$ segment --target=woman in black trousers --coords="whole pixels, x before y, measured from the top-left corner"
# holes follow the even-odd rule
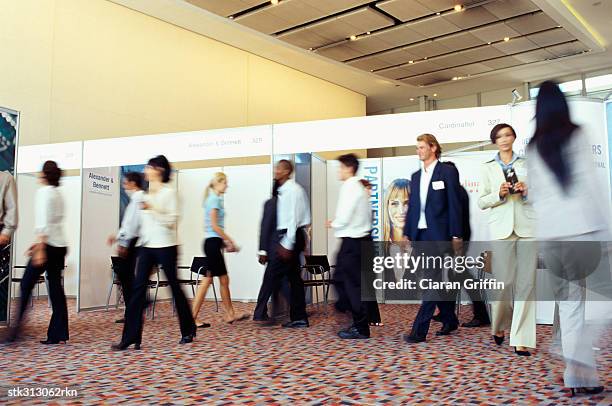
[[[15,326],[10,330],[7,341],[15,341],[18,337],[20,327],[27,313],[28,305],[34,286],[41,275],[46,271],[48,286],[48,294],[50,298],[52,307],[52,314],[47,333],[47,339],[40,342],[44,344],[55,344],[64,343],[69,339],[68,314],[64,289],[61,282],[67,250],[63,224],[64,220],[64,202],[58,187],[62,172],[54,161],[46,161],[39,176],[42,187],[36,192],[35,201],[35,232],[37,240],[28,251],[30,259],[23,276],[20,287],[20,297],[19,308]]]
[[[126,350],[132,343],[135,349],[140,349],[143,325],[143,315],[146,305],[146,291],[148,287],[149,275],[154,266],[158,265],[163,269],[172,291],[180,323],[181,337],[179,344],[191,343],[195,336],[196,326],[186,298],[177,280],[177,240],[178,200],[176,191],[169,186],[171,167],[165,156],[161,155],[150,160],[145,168],[145,176],[150,188],[144,197],[141,209],[140,239],[142,243],[139,253],[136,277],[132,294],[126,312],[126,318],[121,342],[114,344],[111,348],[118,351]]]

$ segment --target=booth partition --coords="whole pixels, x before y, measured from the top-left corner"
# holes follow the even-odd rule
[[[418,134],[433,133],[444,149],[443,159],[452,161],[457,165],[461,182],[469,192],[472,217],[473,240],[487,241],[487,214],[476,207],[480,184],[480,163],[492,158],[493,150],[483,150],[489,141],[489,132],[496,123],[508,122],[517,130],[517,152],[522,154],[533,131],[534,102],[511,105],[375,116],[297,123],[87,141],[83,142],[82,219],[80,246],[80,279],[70,282],[80,286],[79,310],[93,309],[105,306],[112,251],[105,243],[108,233],[116,231],[119,223],[119,168],[128,165],[143,165],[151,157],[163,153],[175,166],[174,182],[180,197],[182,212],[178,233],[181,246],[179,265],[189,265],[193,256],[202,256],[203,226],[202,202],[204,190],[215,172],[222,171],[228,175],[229,188],[225,196],[226,228],[241,248],[240,252],[226,255],[234,300],[254,301],[264,272],[256,259],[260,218],[264,201],[270,196],[273,163],[282,156],[297,163],[296,180],[306,188],[311,200],[312,220],[310,253],[326,256],[333,265],[338,244],[332,233],[325,228],[325,220],[334,216],[340,185],[337,175],[338,163],[335,158],[346,150],[359,151],[362,158],[358,176],[371,182],[375,240],[389,239],[394,225],[387,199],[392,188],[400,188],[420,166],[413,152]],[[604,125],[605,111],[603,103],[580,99],[569,101],[574,120],[585,129],[593,145],[593,158],[598,174],[609,180],[608,140]],[[543,302],[538,315],[539,322],[551,322],[553,312]],[[92,185],[93,178],[109,186],[102,192]],[[390,149],[385,154],[368,154],[377,149]]]

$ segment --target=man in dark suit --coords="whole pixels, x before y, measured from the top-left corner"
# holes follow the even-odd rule
[[[414,173],[411,178],[412,192],[409,203],[404,230],[404,238],[413,243],[415,251],[431,257],[439,257],[459,251],[462,244],[463,226],[459,187],[460,187],[458,172],[455,168],[437,162],[441,155],[441,148],[434,135],[424,134],[417,137],[417,153],[423,165],[421,170]],[[436,335],[447,335],[458,328],[458,320],[454,311],[454,293],[449,293],[442,289],[426,289],[423,294],[423,300],[410,334],[404,336],[405,342],[416,343],[425,341],[436,306],[440,309],[440,317],[444,327]],[[423,278],[441,281],[443,269],[422,269]]]
[[[479,290],[470,289],[467,292],[473,304],[473,317],[471,321],[462,324],[462,327],[466,327],[470,328],[490,325],[490,319],[486,307]],[[462,211],[462,217],[463,231],[462,235],[464,243],[462,249],[463,256],[467,251],[467,243],[471,238],[469,195],[467,191],[461,184],[459,188]],[[460,282],[463,286],[464,280],[473,278],[469,271],[459,273],[455,272],[451,272],[451,280]],[[455,163],[446,160],[444,163],[456,169]],[[433,320],[441,322],[440,316],[436,315]]]
[[[278,183],[274,181],[272,193],[272,197],[265,202],[263,212],[260,229],[260,239],[258,256],[260,265],[267,265],[258,297],[257,303],[252,320],[259,321],[265,321],[269,319],[267,308],[267,303],[274,294],[274,278],[272,274],[272,270],[269,265],[268,254],[273,249],[274,237],[276,230],[277,220],[276,222],[277,209]]]

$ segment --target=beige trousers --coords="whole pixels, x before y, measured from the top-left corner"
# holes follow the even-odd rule
[[[504,283],[505,288],[502,292],[498,292],[498,300],[492,302],[491,330],[493,334],[510,329],[510,346],[536,348],[536,312],[535,289],[535,274],[537,263],[537,251],[535,239],[529,238],[521,238],[514,233],[504,240],[497,240],[493,242],[492,257],[493,275],[496,280]]]

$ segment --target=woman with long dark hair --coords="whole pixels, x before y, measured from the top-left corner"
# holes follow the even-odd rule
[[[65,257],[67,253],[67,243],[64,233],[64,202],[59,187],[62,171],[54,161],[45,161],[38,179],[43,186],[36,192],[35,201],[35,233],[38,239],[30,248],[28,252],[30,259],[23,276],[20,287],[21,291],[17,319],[15,325],[10,331],[7,341],[13,341],[17,339],[20,327],[25,317],[32,291],[40,275],[46,272],[46,276],[52,308],[52,314],[47,333],[47,339],[40,342],[44,344],[54,344],[65,343],[69,338],[68,314],[66,300],[61,276],[65,266]]]
[[[146,304],[146,292],[151,271],[155,265],[160,265],[166,276],[172,291],[180,323],[181,337],[179,344],[191,343],[196,335],[196,327],[186,298],[177,280],[177,241],[178,199],[176,191],[169,186],[171,175],[171,166],[165,156],[161,155],[149,160],[145,168],[145,177],[149,184],[149,188],[141,204],[141,216],[140,237],[142,246],[139,252],[136,276],[133,291],[126,312],[126,317],[121,342],[112,346],[113,350],[121,351],[127,349],[130,345],[134,345],[135,349],[140,349],[143,325],[143,314]]]
[[[551,278],[558,316],[562,350],[565,362],[564,383],[573,392],[595,394],[603,391],[596,367],[596,362],[592,347],[594,335],[585,322],[586,277],[598,266],[601,256],[601,241],[608,241],[609,235],[605,225],[606,209],[603,205],[605,200],[601,195],[602,188],[598,182],[590,151],[590,142],[579,126],[571,121],[568,105],[562,92],[554,82],[547,81],[541,85],[536,106],[536,129],[528,148],[530,179],[530,197],[537,213],[537,238],[543,242],[545,264]]]

